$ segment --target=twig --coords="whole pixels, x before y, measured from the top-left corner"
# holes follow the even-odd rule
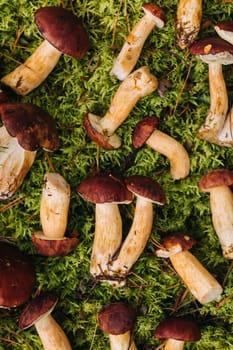
[[[14,200],[0,208],[0,213],[6,212],[9,209],[17,205],[25,200],[26,196],[20,198],[18,198]]]

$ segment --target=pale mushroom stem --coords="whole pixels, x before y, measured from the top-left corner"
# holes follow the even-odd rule
[[[26,95],[29,93],[43,82],[54,68],[56,65],[62,53],[53,46],[45,39],[40,45],[24,63],[19,66],[13,71],[8,74],[1,79],[2,83],[8,86],[18,94],[21,95]]]
[[[135,212],[133,222],[131,226],[130,230],[127,236],[124,241],[116,260],[111,261],[109,269],[115,273],[120,276],[125,277],[139,257],[143,251],[146,245],[150,235],[152,227],[153,221],[153,206],[151,202],[142,198],[138,196],[136,202]]]
[[[172,339],[168,339],[165,344],[164,350],[183,350],[184,348],[184,343],[185,345],[184,341]]]
[[[180,143],[170,136],[164,133],[157,129],[153,131],[153,132],[147,140],[146,142],[151,148],[167,157],[170,162],[170,172],[173,179],[178,179],[185,178],[189,174],[190,168],[190,163],[189,156],[185,148]]]
[[[212,189],[210,189],[210,203],[212,216],[212,220],[215,231],[219,239],[222,248],[223,256],[226,258],[233,259],[233,236],[232,232],[233,224],[233,195],[231,190],[228,186],[224,186],[215,187]]]
[[[224,125],[222,129],[222,130],[219,131],[218,137],[222,145],[228,147],[232,147],[233,145],[233,108],[232,106],[226,117]]]
[[[192,254],[188,251],[182,251],[170,256],[170,260],[174,268],[185,284],[196,299],[202,304],[210,302],[214,300],[219,300],[222,292],[223,291],[221,286],[216,280]]]
[[[132,338],[131,332],[129,331],[128,331],[123,334],[117,335],[115,335],[109,334],[110,346],[111,350],[137,350],[136,344]]]
[[[122,237],[122,221],[118,205],[113,203],[114,204],[106,203],[101,204],[97,203],[95,211],[95,217],[96,221],[95,226],[94,240],[92,249],[90,271],[94,278],[99,276],[106,277],[106,281],[108,278],[108,266],[109,262],[113,255],[118,249],[121,243]]]
[[[36,321],[35,326],[35,327],[43,345],[44,349],[45,350],[72,350],[71,346],[68,339],[66,335],[60,326],[50,314],[49,314]]]

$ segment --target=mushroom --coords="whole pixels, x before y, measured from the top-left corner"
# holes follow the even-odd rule
[[[229,20],[230,21],[222,21],[217,23],[214,27],[214,28],[219,36],[220,37],[224,40],[228,42],[233,45],[233,21]]]
[[[88,136],[99,145],[104,148],[110,150],[119,148],[121,145],[121,140],[118,135],[115,134],[115,130],[125,121],[131,111],[134,107],[138,100],[151,93],[158,87],[158,82],[156,77],[150,73],[148,66],[143,66],[130,74],[119,86],[114,96],[109,108],[104,117],[100,117],[89,112],[85,115],[84,124]]]
[[[87,32],[86,32],[80,19],[70,11],[61,7],[50,6],[52,7],[42,7],[35,12],[35,22],[41,34],[44,38],[43,42],[39,46],[26,61],[1,79],[1,82],[9,87],[20,95],[25,95],[29,93],[43,82],[55,67],[62,53],[78,59],[84,57],[89,48],[89,40]]]
[[[110,342],[110,346],[111,350],[138,350],[132,336],[132,331],[134,327],[136,320],[136,310],[129,305],[123,302],[115,302],[104,306],[98,314],[98,322],[101,329],[108,334]]]
[[[229,186],[233,185],[233,171],[225,169],[217,169],[210,171],[203,176],[202,176],[198,184],[200,190],[204,192],[209,192],[210,196],[210,205],[212,216],[212,220],[215,231],[219,239],[222,248],[223,256],[232,260],[233,256],[233,194]]]
[[[158,124],[160,120],[155,116],[145,118],[137,124],[133,134],[133,145],[136,149],[142,147],[145,143],[149,146],[154,150],[162,154],[168,158],[170,162],[170,171],[171,177],[175,180],[184,178],[188,176],[190,168],[190,163],[189,156],[185,148],[177,141],[172,137],[161,131],[157,129]]]
[[[22,329],[26,329],[34,325],[42,343],[44,350],[72,350],[70,343],[66,335],[60,325],[56,321],[51,314],[58,301],[57,295],[53,292],[44,292],[30,301],[23,310],[19,317],[19,327]]]
[[[178,4],[177,13],[176,29],[177,31],[177,43],[181,49],[184,49],[191,45],[194,42],[198,35],[200,28],[202,16],[202,0],[179,0]]]
[[[161,186],[153,179],[149,177],[140,175],[134,175],[125,179],[126,186],[136,197],[136,206],[132,225],[118,253],[109,264],[111,271],[119,277],[125,277],[128,273],[143,251],[151,233],[153,222],[153,203],[160,205],[164,205],[166,202],[166,196]]]
[[[36,248],[42,255],[49,256],[62,256],[66,255],[77,246],[79,240],[75,237],[64,237],[67,225],[70,200],[70,186],[61,174],[49,172],[45,174],[40,205],[40,216],[42,228],[42,231],[35,232],[32,236],[33,243]]]
[[[36,275],[30,258],[22,252],[16,246],[12,244],[7,241],[1,240],[0,245],[0,308],[11,308],[20,306],[28,300],[32,293],[36,283]]]
[[[120,281],[115,281],[109,272],[109,262],[120,246],[122,239],[122,221],[119,209],[118,204],[127,204],[131,202],[133,198],[132,192],[128,191],[123,181],[108,174],[104,173],[97,173],[97,174],[90,176],[80,183],[76,190],[81,197],[95,204],[95,230],[90,265],[90,272],[97,280],[106,280],[110,283],[120,283]]]
[[[56,128],[56,125],[52,117],[39,107],[26,103],[0,103],[0,114],[4,125],[0,129],[0,146],[1,150],[0,155],[0,161],[1,165],[0,170],[0,198],[3,199],[8,198],[16,192],[23,182],[35,159],[37,150],[41,147],[48,151],[54,151],[58,149],[59,145],[59,140]]]
[[[155,251],[155,255],[159,257],[170,258],[171,263],[178,274],[193,296],[202,304],[204,304],[215,300],[219,300],[221,296],[223,290],[221,286],[217,281],[198,260],[197,258],[188,251],[192,246],[196,242],[187,235],[179,234],[175,234],[165,237],[161,243],[161,247]]]
[[[191,46],[190,49],[191,54],[196,55],[203,61],[208,64],[210,97],[210,110],[203,125],[199,129],[197,135],[200,138],[221,146],[231,147],[233,143],[232,132],[232,125],[231,129],[228,118],[232,117],[228,113],[228,97],[225,80],[223,76],[222,65],[233,64],[233,46],[221,38],[215,37],[217,38],[205,38],[198,41]],[[229,126],[229,130],[226,130],[226,126]]]
[[[161,29],[165,23],[165,14],[163,10],[158,6],[153,3],[145,3],[141,6],[144,12],[144,16],[137,22],[127,37],[123,46],[118,56],[115,61],[112,69],[109,74],[116,76],[115,77],[120,80],[124,80],[131,72],[135,66],[141,53],[144,44],[147,38],[155,26]]]
[[[184,348],[185,342],[192,342],[197,341],[201,339],[201,333],[199,327],[197,323],[193,318],[185,316],[181,316],[177,317],[173,316],[166,319],[161,322],[160,323],[155,330],[154,335],[155,338],[166,339],[164,350],[183,350]]]

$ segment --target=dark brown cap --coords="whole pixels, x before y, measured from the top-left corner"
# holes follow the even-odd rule
[[[60,7],[50,6],[52,7],[43,7],[39,9],[35,12],[35,22],[42,36],[52,45],[57,49],[63,53],[67,55],[71,56],[75,58],[83,58],[86,54],[89,48],[89,37],[86,31],[83,26],[82,21],[75,15],[70,11],[64,8]]]
[[[30,301],[23,310],[19,318],[19,328],[24,329],[28,328],[34,324],[40,319],[44,316],[47,315],[52,312],[57,303],[58,299],[58,298],[55,292],[44,292]]]
[[[159,257],[163,257],[167,258],[179,252],[191,249],[192,246],[196,243],[194,239],[193,239],[189,236],[185,234],[173,234],[165,237],[163,239],[160,244],[160,248],[155,251],[155,255]]]
[[[153,3],[144,3],[142,6],[143,10],[147,13],[147,12],[151,14],[152,16],[156,17],[162,21],[164,24],[166,20],[166,18],[165,13],[162,8],[157,5]]]
[[[1,255],[0,264],[0,307],[5,307],[7,308],[16,307],[24,303],[28,300],[32,293],[36,283],[36,275],[31,261],[28,256],[24,255],[17,247],[4,241],[0,241],[0,257]]]
[[[233,32],[233,21],[231,20],[227,20],[229,21],[225,21],[217,22],[219,23],[215,24],[215,27],[217,27],[222,30],[230,32]]]
[[[215,169],[211,171],[210,171],[203,176],[202,177],[199,182],[198,185],[201,191],[206,192],[210,190],[215,187],[222,186],[231,186],[233,183],[233,171],[225,169]]]
[[[155,129],[157,129],[159,123],[159,119],[155,116],[151,116],[153,117],[149,117],[145,118],[137,124],[134,130],[133,137],[132,141],[134,148],[138,148],[142,147],[147,140],[151,135]]]
[[[59,145],[59,139],[54,119],[47,113],[39,107],[32,104],[26,103],[2,103],[0,106],[0,113],[2,121],[8,132],[12,137],[16,137],[21,147],[28,151],[36,151],[41,147],[49,151],[54,151],[58,149]]]
[[[134,308],[127,304],[123,302],[116,302],[107,305],[103,307],[101,311],[98,314],[98,321],[100,326],[103,331],[109,334],[116,335],[120,335],[132,330],[134,326],[136,319],[136,312]]]

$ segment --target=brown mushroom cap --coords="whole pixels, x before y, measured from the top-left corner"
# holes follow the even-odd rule
[[[233,183],[233,171],[225,169],[215,169],[203,175],[198,184],[198,185],[201,191],[206,192],[210,190],[215,187],[222,186],[231,186]]]
[[[19,328],[24,329],[28,328],[33,325],[33,324],[44,316],[52,312],[57,303],[58,299],[56,293],[52,292],[44,292],[30,301],[23,310],[19,318]]]
[[[160,257],[169,257],[177,253],[182,251],[191,249],[192,246],[196,243],[194,239],[193,239],[187,235],[183,234],[172,234],[174,235],[169,235],[163,238],[163,239],[160,244],[160,248],[155,251],[155,255],[159,256]]]
[[[6,128],[8,132],[12,137],[16,137],[21,147],[28,151],[35,151],[41,147],[45,149],[50,151],[54,151],[58,149],[59,145],[59,139],[54,119],[48,114],[39,107],[28,103],[2,103],[0,106],[0,113],[2,121]]]
[[[78,17],[68,10],[61,7],[50,6],[52,7],[43,7],[39,9],[35,12],[35,22],[42,36],[52,45],[57,49],[63,53],[72,57],[77,58],[83,58],[86,54],[89,48],[89,38],[87,33],[83,26],[82,22]]]
[[[128,189],[130,191],[134,194],[140,197],[142,197],[148,200],[149,201],[156,203],[160,205],[164,205],[166,202],[166,197],[163,188],[153,179],[149,177],[141,175],[134,175],[125,179],[125,182]]]
[[[106,305],[101,310],[98,314],[98,321],[100,326],[103,331],[109,334],[116,335],[123,334],[133,329],[136,319],[136,311],[129,305],[125,303],[121,302],[117,302]]]
[[[153,117],[149,117],[145,118],[137,124],[134,130],[133,137],[132,141],[134,148],[138,148],[142,147],[147,140],[151,135],[155,129],[157,129],[159,123],[159,119],[155,116],[151,116]]]
[[[159,324],[154,333],[154,337],[156,338],[173,339],[183,341],[196,341],[200,340],[201,336],[201,333],[199,328],[197,324],[192,318],[188,317],[171,317],[167,319],[166,319]]]
[[[161,7],[153,3],[144,3],[142,6],[142,7],[145,12],[149,12],[152,16],[159,18],[161,21],[165,23],[166,19],[165,13],[164,12]]]
[[[217,27],[222,30],[230,32],[233,32],[233,21],[229,20],[227,21],[223,21],[219,22],[214,26]]]
[[[16,307],[22,304],[28,300],[32,293],[36,283],[36,275],[32,263],[29,258],[25,255],[15,246],[4,241],[0,241],[0,257],[1,255],[0,264],[0,307]]]

